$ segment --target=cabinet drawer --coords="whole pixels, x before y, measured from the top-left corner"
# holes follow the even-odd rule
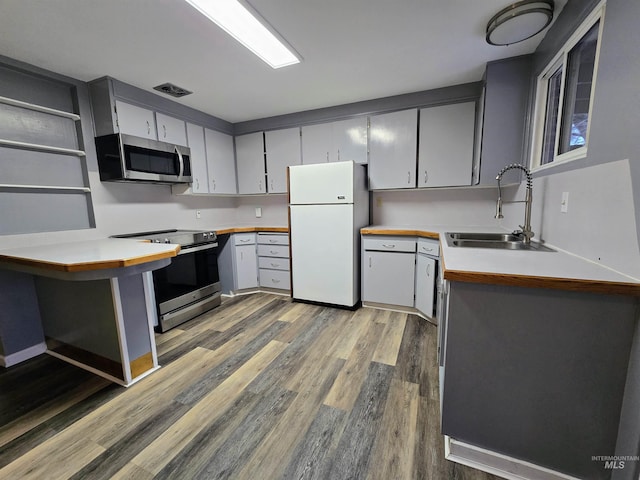
[[[363,246],[364,250],[373,251],[388,251],[407,252],[411,253],[416,251],[416,241],[413,239],[404,239],[396,237],[363,237]]]
[[[272,257],[289,258],[289,245],[258,245],[258,255],[262,257]]]
[[[290,288],[290,273],[287,271],[276,270],[260,269],[259,272],[259,283],[261,287],[265,287],[289,290]]]
[[[255,244],[256,242],[256,234],[254,233],[243,233],[239,234],[234,234],[234,245],[240,245]]]
[[[289,271],[289,258],[264,257],[259,257],[259,269],[267,269],[284,270]]]
[[[281,235],[273,234],[258,234],[257,236],[259,244],[278,245],[289,245],[289,236],[285,234]]]
[[[434,239],[429,239],[422,238],[418,239],[417,248],[418,253],[434,256],[439,256],[439,252],[440,248],[439,241]]]

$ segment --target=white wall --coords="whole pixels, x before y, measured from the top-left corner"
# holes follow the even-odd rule
[[[634,198],[629,159],[625,159],[533,179],[533,194],[532,225],[536,234],[534,238],[606,266],[640,280],[640,256],[635,217]],[[523,219],[523,204],[504,204],[504,225],[515,229]],[[504,196],[505,200],[520,200],[524,198],[525,185],[523,183],[518,189],[508,188]],[[561,213],[562,192],[569,192],[568,213]]]
[[[497,188],[468,188],[466,189],[438,189],[376,192],[372,194],[372,224],[377,225],[404,226],[493,226],[498,225],[498,221],[494,219],[497,194]]]
[[[280,194],[269,196],[245,196],[237,198],[237,205],[235,215],[235,221],[238,226],[246,225],[265,226],[284,226],[288,225],[288,195]],[[262,217],[258,218],[255,211],[256,207],[260,207],[262,211]]]
[[[92,171],[89,175],[96,224],[96,228],[92,229],[19,235],[8,235],[0,236],[0,249],[24,246],[104,238],[116,234],[177,228],[182,229],[213,229],[234,226],[284,226],[288,225],[287,202],[287,195],[230,197],[224,196],[199,196],[173,195],[169,185],[150,185],[134,183],[122,183],[100,182],[98,172]],[[262,218],[255,218],[255,207],[262,207]],[[196,210],[201,211],[201,217],[196,219]]]

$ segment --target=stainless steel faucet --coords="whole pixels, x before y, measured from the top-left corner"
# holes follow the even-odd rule
[[[500,171],[496,177],[498,184],[498,195],[495,218],[503,218],[502,211],[502,207],[501,186],[500,182],[503,174],[507,171],[513,169],[519,169],[525,172],[527,180],[527,187],[524,201],[509,202],[512,203],[525,203],[525,214],[524,225],[520,225],[521,230],[517,230],[512,233],[521,236],[524,244],[530,244],[531,239],[534,235],[531,226],[532,185],[532,177],[530,171],[524,166],[520,164],[511,164],[506,166]]]

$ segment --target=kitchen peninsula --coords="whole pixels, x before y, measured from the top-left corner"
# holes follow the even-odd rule
[[[619,428],[623,428],[621,411],[630,379],[629,369],[640,288],[638,281],[578,256],[555,249],[546,251],[461,247],[447,241],[448,232],[479,232],[477,228],[447,226],[401,227],[378,225],[360,229],[363,236],[391,239],[440,238],[440,278],[438,282],[438,346],[442,431],[446,437],[447,459],[503,475],[523,474],[524,478],[595,478],[602,466],[582,452],[614,451]],[[506,233],[497,229],[484,228],[484,232]],[[577,455],[563,455],[569,449],[574,449]]]
[[[153,289],[148,276],[150,271],[166,266],[179,251],[179,245],[154,244],[124,239],[103,239],[99,240],[13,248],[0,251],[0,284],[3,290],[3,317],[0,326],[0,335],[7,341],[13,335],[24,338],[27,330],[31,335],[31,344],[26,352],[29,356],[46,351],[50,354],[123,385],[128,386],[158,368],[153,331],[154,306]],[[13,364],[23,359],[15,358]]]

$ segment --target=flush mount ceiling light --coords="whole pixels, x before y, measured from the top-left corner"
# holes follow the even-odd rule
[[[278,38],[265,26],[265,22],[258,19],[255,14],[251,12],[237,0],[185,0],[191,5],[237,40],[274,69],[298,63],[300,59]]]
[[[487,25],[486,40],[489,44],[501,46],[520,42],[532,37],[540,32],[549,25],[553,18],[554,4],[553,0],[522,0],[511,5],[503,9],[492,18]]]

